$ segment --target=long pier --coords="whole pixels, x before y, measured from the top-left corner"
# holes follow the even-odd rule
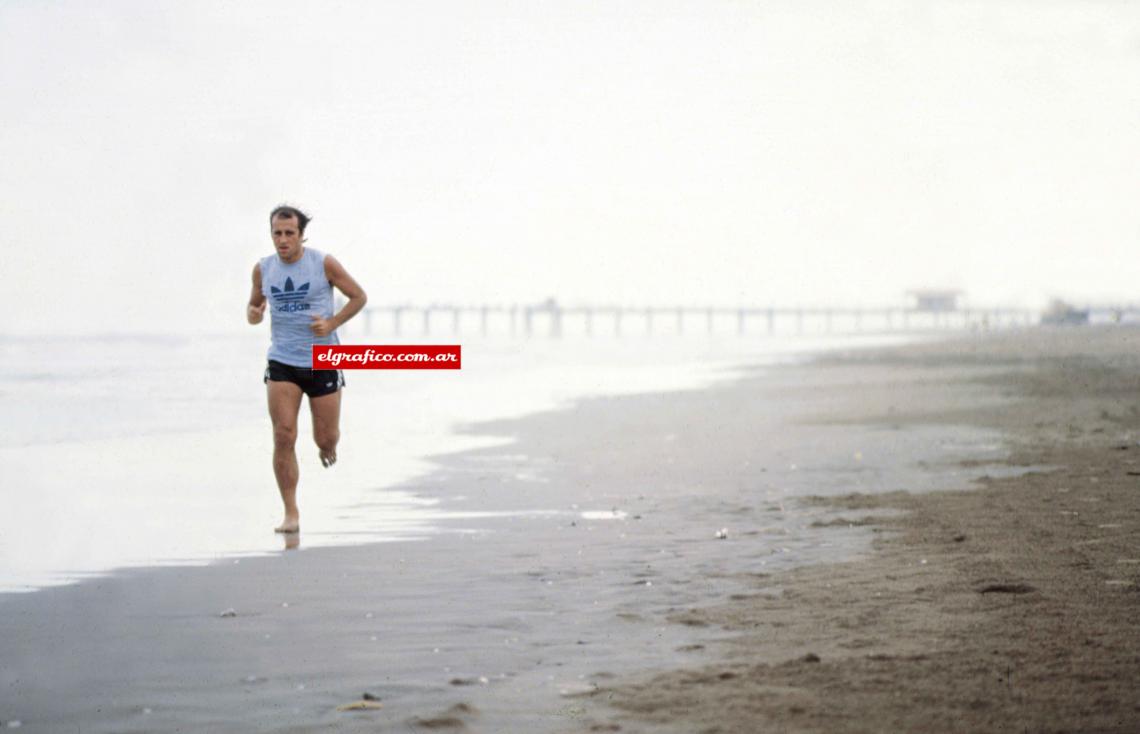
[[[537,304],[485,305],[430,304],[421,306],[402,304],[367,307],[362,314],[365,332],[413,336],[477,334],[505,334],[518,337],[580,335],[728,334],[747,335],[771,334],[844,333],[943,329],[1006,328],[1030,326],[1039,323],[1040,313],[1029,309],[1003,308],[961,308],[941,312],[899,307],[868,308],[663,306],[639,307],[608,305],[586,305],[564,306],[552,301]]]

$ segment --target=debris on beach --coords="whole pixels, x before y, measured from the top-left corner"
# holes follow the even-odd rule
[[[369,701],[380,701],[380,698],[377,696],[368,692],[364,692],[362,695],[362,700]]]
[[[224,610],[219,614],[219,618],[229,618],[236,617],[238,612],[233,608],[228,608]]]
[[[478,684],[483,685],[489,684],[489,679],[483,675],[477,678],[454,678],[449,681],[450,685],[457,686],[470,686]]]
[[[559,695],[562,697],[574,697],[590,695],[598,690],[597,684],[593,683],[588,683],[572,682],[559,687]]]
[[[450,707],[441,713],[431,718],[414,717],[407,722],[417,730],[421,729],[442,730],[452,729],[463,731],[468,730],[464,719],[478,716],[479,712],[477,708],[470,704],[461,702]]]
[[[477,709],[472,705],[464,702],[460,702],[449,708],[446,713],[454,715],[475,715],[479,713]]]
[[[1000,593],[1021,594],[1030,593],[1036,591],[1035,587],[1022,583],[998,583],[987,585],[978,590],[978,593],[984,594],[991,593]]]
[[[382,709],[384,705],[373,700],[360,700],[349,703],[340,705],[336,707],[336,711],[351,711],[374,710]]]
[[[433,729],[457,729],[459,730],[466,729],[466,725],[460,718],[452,716],[444,716],[425,719],[417,717],[410,719],[409,722],[414,728]]]
[[[813,653],[809,653],[804,656],[801,659],[802,662],[813,663],[817,663],[821,662],[821,658],[817,654]]]
[[[609,520],[614,519],[619,520],[627,518],[627,512],[613,508],[608,511],[584,511],[580,513],[580,517],[587,520]]]
[[[728,533],[727,528],[722,528],[715,533],[715,538],[723,540],[728,538]]]

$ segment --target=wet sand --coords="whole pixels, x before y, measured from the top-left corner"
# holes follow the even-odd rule
[[[456,521],[429,542],[307,549],[275,556],[197,567],[136,570],[72,586],[0,597],[0,721],[20,720],[23,731],[757,731],[1137,730],[1140,647],[1133,625],[1140,569],[1138,481],[1140,361],[1132,355],[1140,333],[1124,329],[1029,333],[836,356],[818,364],[769,370],[708,390],[587,400],[570,409],[475,426],[470,431],[514,437],[512,445],[441,457],[437,473],[405,488],[458,510],[517,511],[510,517]],[[367,693],[379,709],[343,710]]]
[[[880,495],[854,494],[812,500],[843,513],[872,513],[874,555],[860,561],[808,567],[753,580],[753,590],[722,604],[672,615],[673,621],[725,630],[730,637],[717,647],[717,664],[674,669],[607,686],[596,694],[613,712],[594,730],[717,732],[762,731],[829,732],[929,731],[1140,732],[1140,511],[1140,334],[1131,329],[1030,332],[1016,337],[974,339],[831,361],[819,369],[840,373],[909,375],[858,413],[828,410],[819,420],[897,426],[958,423],[1002,430],[1012,450],[1009,465],[1035,468],[1024,476],[995,478],[967,459],[962,465],[980,476],[971,490],[917,495],[902,491]],[[982,385],[1009,400],[988,408],[968,400],[943,403],[938,396],[958,392],[963,385]],[[960,373],[948,380],[911,379],[946,367]],[[976,367],[999,369],[978,376]]]

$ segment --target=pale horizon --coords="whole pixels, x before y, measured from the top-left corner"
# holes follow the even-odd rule
[[[902,304],[908,289],[959,288],[969,306],[1039,307],[1054,297],[1079,303],[1135,301],[1137,224],[1132,203],[1140,146],[1140,7],[1101,2],[725,2],[341,4],[332,9],[289,3],[83,3],[67,0],[51,5],[17,1],[0,6],[0,88],[7,103],[0,138],[5,173],[0,182],[0,245],[15,304],[0,333],[226,333],[242,330],[253,264],[270,253],[267,212],[286,200],[313,214],[308,246],[334,254],[367,289],[371,304],[521,303],[755,306],[885,306]]]

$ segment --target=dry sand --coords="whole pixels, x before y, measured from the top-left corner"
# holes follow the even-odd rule
[[[438,473],[408,488],[457,510],[531,512],[459,522],[432,541],[306,550],[208,567],[137,570],[32,594],[0,596],[0,719],[32,732],[585,731],[1140,731],[1140,650],[1134,623],[1140,579],[1140,450],[1140,361],[1133,354],[1140,334],[1130,329],[1086,329],[975,337],[927,346],[840,355],[818,364],[770,370],[708,390],[583,401],[572,409],[470,427],[472,431],[515,437],[513,445],[441,457]],[[383,707],[341,710],[366,692]]]

